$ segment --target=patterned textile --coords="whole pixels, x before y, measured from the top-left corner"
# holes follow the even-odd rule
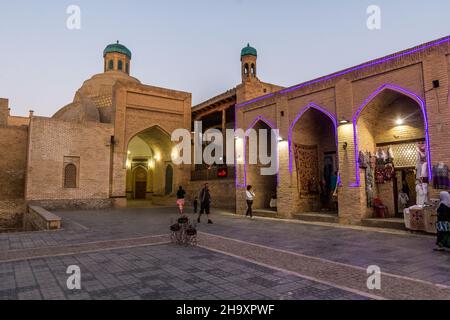
[[[393,164],[391,163],[387,163],[384,170],[385,171],[384,173],[385,181],[391,181],[393,178],[395,174],[395,170]]]
[[[315,183],[317,184],[317,177],[319,176],[318,155],[318,146],[309,146],[297,144],[294,144],[294,156],[296,164],[297,176],[298,190],[301,195],[306,195],[311,194],[312,184]]]
[[[410,218],[411,220],[411,229],[414,230],[425,230],[425,219],[423,210],[413,210],[412,209]]]
[[[443,189],[445,190],[449,188],[449,169],[447,165],[442,166],[436,165],[438,166],[433,166],[433,187],[436,189]]]
[[[437,238],[437,245],[440,247],[450,248],[450,208],[443,204],[441,204],[437,210],[438,216],[438,221],[436,226],[438,231]]]
[[[359,165],[360,168],[364,169],[368,167],[368,163],[369,159],[366,158],[366,154],[362,151],[359,152],[359,157],[358,161]]]

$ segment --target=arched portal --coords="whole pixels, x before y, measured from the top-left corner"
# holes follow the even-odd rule
[[[333,114],[322,108],[314,104],[310,104],[299,113],[291,125],[289,135],[290,159],[290,169],[295,180],[297,192],[294,193],[294,204],[296,213],[303,213],[320,212],[337,214],[338,208],[336,200],[333,194],[336,189],[338,180],[338,166],[336,120]]]
[[[431,178],[430,161],[428,143],[428,125],[424,103],[418,96],[406,90],[390,85],[385,85],[372,94],[358,110],[354,120],[356,169],[357,167],[356,184],[366,189],[364,193],[367,207],[364,218],[374,218],[372,208],[374,199],[379,199],[388,209],[385,217],[401,216],[404,207],[416,203],[416,181],[420,180],[427,182]],[[409,199],[408,203],[402,205],[398,200],[400,194],[406,194]]]
[[[259,209],[268,209],[276,211],[276,207],[273,207],[273,200],[271,205],[271,200],[277,198],[278,174],[270,175],[264,175],[260,172],[262,168],[266,168],[271,166],[271,164],[262,164],[259,156],[257,156],[257,162],[250,161],[253,155],[251,151],[250,143],[254,143],[257,147],[258,153],[260,152],[260,140],[263,134],[266,136],[268,156],[272,156],[271,152],[272,146],[271,137],[273,126],[270,122],[260,117],[255,120],[246,133],[245,154],[245,173],[244,171],[246,185],[251,185],[256,195],[254,200],[253,207],[256,211]],[[254,129],[256,133],[256,139],[251,140],[251,129]]]
[[[127,177],[126,181],[127,193],[127,199],[145,199],[150,200],[155,196],[166,196],[166,166],[171,164],[171,154],[173,146],[169,135],[158,126],[154,126],[139,133],[130,139],[128,143],[126,168],[127,166]],[[169,182],[172,189],[173,182]]]

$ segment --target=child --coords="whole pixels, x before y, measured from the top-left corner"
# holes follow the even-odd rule
[[[195,215],[197,213],[198,205],[198,197],[195,197],[194,202],[193,200],[194,211]]]

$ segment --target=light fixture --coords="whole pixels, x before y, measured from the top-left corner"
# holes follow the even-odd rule
[[[345,119],[342,119],[338,122],[342,125],[350,123],[349,122],[349,121]]]
[[[397,124],[395,125],[403,125],[404,124],[404,120],[399,118],[400,119],[397,119],[395,123]]]
[[[279,135],[277,139],[279,141],[277,142],[281,142],[285,140],[280,136]]]
[[[347,150],[348,144],[349,143],[345,142],[343,144],[343,149],[346,150]]]
[[[156,153],[154,158],[156,161],[160,161],[161,159],[161,154],[160,153]]]
[[[129,156],[131,153],[131,151],[126,152],[128,153]]]

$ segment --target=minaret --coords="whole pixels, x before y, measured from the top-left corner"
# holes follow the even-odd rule
[[[103,54],[104,58],[104,72],[109,72],[114,71],[119,72],[123,72],[129,75],[130,73],[130,63],[132,55],[131,51],[126,47],[117,41],[117,43],[108,45],[105,49]]]
[[[242,83],[246,82],[251,81],[257,80],[257,64],[256,66],[257,58],[257,50],[249,45],[248,43],[248,45],[242,49],[241,53]]]

